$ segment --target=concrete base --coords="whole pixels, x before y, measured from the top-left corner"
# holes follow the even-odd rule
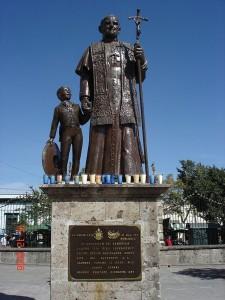
[[[168,189],[168,185],[153,186],[149,185],[82,185],[78,186],[64,185],[45,185],[40,188],[53,200],[52,215],[51,270],[51,300],[59,300],[63,299],[72,300],[122,300],[126,299],[133,300],[153,300],[160,299],[159,268],[158,216],[158,197]],[[141,248],[142,270],[142,281],[116,281],[76,282],[68,281],[68,231],[70,225],[138,225],[141,229]]]
[[[207,245],[197,246],[199,245],[191,246],[171,246],[173,247],[161,246],[160,249],[160,266],[179,266],[186,265],[190,266],[203,265],[218,265],[225,264],[225,244],[219,245]],[[16,248],[2,247],[0,250],[0,264],[10,264],[15,265],[17,261],[17,252],[24,252],[24,261],[25,267],[28,265],[44,265],[49,266],[50,262],[51,254],[50,256],[51,248]]]
[[[47,267],[50,263],[50,249],[48,248],[20,248],[0,247],[0,264],[11,264],[16,265],[18,260],[18,254],[22,252],[24,257],[24,264],[25,266],[30,265],[47,265]]]

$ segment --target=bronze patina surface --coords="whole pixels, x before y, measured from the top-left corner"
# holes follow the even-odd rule
[[[63,180],[67,173],[67,167],[69,156],[70,149],[72,145],[72,161],[71,180],[74,175],[78,174],[80,162],[80,159],[83,141],[83,137],[82,132],[80,126],[84,124],[89,120],[89,116],[83,114],[78,104],[76,104],[70,101],[71,97],[71,91],[69,87],[65,87],[61,86],[57,91],[57,95],[61,103],[55,108],[50,131],[48,144],[52,144],[57,132],[58,125],[60,125],[59,130],[59,139],[60,143],[61,157],[59,169],[58,173],[63,175]]]
[[[91,124],[90,129],[89,142],[86,165],[86,174],[140,174],[143,161],[143,155],[139,135],[140,116],[137,96],[136,85],[139,80],[138,76],[137,61],[140,62],[141,81],[145,80],[145,75],[147,68],[147,61],[145,57],[143,48],[138,44],[133,45],[118,40],[120,29],[119,19],[116,16],[110,15],[102,19],[99,26],[99,31],[102,35],[102,40],[91,44],[84,53],[76,69],[76,73],[80,76],[80,99],[82,108],[84,112],[90,114],[90,120]]]
[[[140,229],[136,226],[125,226],[121,225],[109,226],[102,225],[98,226],[92,225],[83,226],[73,225],[69,227],[69,280],[75,281],[79,281],[83,280],[88,281],[134,280],[141,280],[141,252]]]
[[[55,174],[59,173],[60,163],[60,151],[56,143],[52,142],[53,143],[47,143],[44,148],[42,154],[42,165],[44,170],[47,175],[57,175]]]

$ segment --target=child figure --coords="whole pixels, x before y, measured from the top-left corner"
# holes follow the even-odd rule
[[[89,115],[83,114],[78,104],[75,104],[70,101],[71,97],[71,91],[69,87],[65,87],[61,86],[57,91],[57,96],[61,102],[55,109],[53,118],[49,138],[50,136],[49,142],[52,143],[55,137],[58,125],[60,122],[59,135],[59,140],[61,143],[61,164],[60,168],[64,180],[67,173],[67,166],[71,144],[72,146],[72,163],[71,180],[73,176],[78,174],[80,162],[81,150],[82,150],[83,138],[82,132],[80,126],[86,123],[89,119]]]

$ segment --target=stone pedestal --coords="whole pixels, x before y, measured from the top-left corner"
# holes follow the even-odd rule
[[[127,299],[132,300],[153,300],[160,299],[159,268],[158,216],[158,199],[160,195],[168,189],[168,185],[143,185],[138,185],[45,185],[40,188],[53,200],[52,213],[52,235],[51,258],[51,300],[59,300],[63,299],[70,300],[123,300]],[[99,226],[108,225],[131,225],[140,228],[141,237],[140,241],[141,253],[141,279],[130,281],[125,280],[95,281],[70,281],[69,275],[68,264],[69,225],[95,225]]]

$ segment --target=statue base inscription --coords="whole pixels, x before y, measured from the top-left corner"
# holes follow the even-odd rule
[[[52,235],[51,258],[51,300],[59,300],[63,299],[70,300],[122,300],[126,299],[133,300],[160,300],[159,263],[158,218],[159,196],[168,189],[169,185],[133,185],[81,185],[77,186],[56,184],[58,185],[44,185],[40,188],[53,200],[52,213]]]
[[[91,225],[85,226],[78,226],[69,226],[69,280],[86,280],[90,281],[107,280],[141,280],[141,262],[140,239],[140,229],[136,226],[124,226],[120,225],[114,226],[95,226]]]

